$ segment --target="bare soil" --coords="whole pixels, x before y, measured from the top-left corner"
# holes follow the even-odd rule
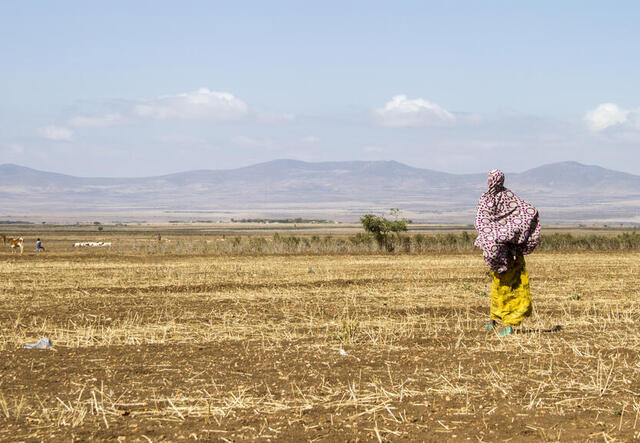
[[[517,335],[502,338],[484,328],[488,313],[489,280],[479,254],[323,256],[275,255],[257,256],[163,255],[129,250],[116,235],[112,250],[74,250],[65,239],[51,240],[50,252],[12,255],[7,248],[0,251],[0,439],[7,441],[75,440],[168,441],[191,439],[214,441],[627,441],[640,437],[640,347],[638,291],[640,280],[640,253],[535,253],[527,259],[536,311]],[[54,347],[46,350],[22,349],[44,335],[53,339]]]

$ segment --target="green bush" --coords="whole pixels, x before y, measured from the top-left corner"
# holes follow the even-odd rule
[[[401,219],[389,220],[384,217],[371,214],[365,214],[360,220],[363,227],[366,232],[373,235],[380,248],[385,250],[388,252],[392,252],[395,248],[395,243],[391,236],[392,232],[396,235],[396,239],[399,240],[399,233],[407,231],[408,219]],[[393,215],[397,216],[398,210],[391,209]]]

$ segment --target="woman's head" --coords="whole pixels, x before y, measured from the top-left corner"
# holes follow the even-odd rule
[[[504,188],[504,173],[498,169],[494,169],[489,172],[487,181],[488,187],[488,191],[493,194],[494,194],[500,191]]]

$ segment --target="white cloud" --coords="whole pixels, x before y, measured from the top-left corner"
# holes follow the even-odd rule
[[[98,105],[98,109],[86,109],[77,111],[68,121],[68,125],[74,128],[107,128],[149,119],[166,121],[175,120],[182,120],[208,122],[227,122],[243,120],[247,122],[273,124],[290,122],[296,119],[294,114],[288,113],[258,110],[250,108],[245,102],[228,92],[218,92],[206,88],[202,88],[196,91],[155,97],[144,100],[124,100]]]
[[[213,91],[202,87],[198,91],[160,97],[135,105],[133,111],[137,116],[162,120],[171,119],[217,121],[228,121],[239,120],[246,117],[249,113],[248,105],[230,93]]]
[[[270,124],[277,123],[290,122],[295,120],[295,115],[290,113],[265,112],[256,112],[256,120],[261,123],[265,123]]]
[[[204,139],[187,134],[161,134],[153,137],[153,140],[165,144],[190,145],[202,145],[206,143]]]
[[[122,123],[124,120],[121,114],[117,113],[108,114],[93,116],[79,115],[74,117],[69,120],[69,124],[76,127],[89,128],[100,128],[113,126]]]
[[[275,144],[273,140],[264,138],[257,138],[241,135],[232,138],[232,142],[237,145],[246,147],[270,149],[275,148]]]
[[[409,99],[404,95],[396,95],[381,108],[376,109],[374,112],[377,122],[383,126],[396,127],[411,127],[440,126],[452,123],[456,120],[455,116],[450,112],[438,105],[421,98],[413,99]]]
[[[599,105],[594,109],[586,113],[585,119],[591,130],[596,131],[601,131],[611,127],[625,125],[629,120],[629,114],[633,112],[622,109],[617,105],[613,103],[604,103]]]
[[[7,148],[11,153],[16,154],[20,154],[24,153],[24,146],[18,143],[8,143],[10,144],[6,145]]]
[[[312,135],[310,135],[308,136],[303,137],[299,140],[303,143],[310,144],[314,144],[319,142],[320,140],[320,138],[316,136]]]
[[[38,131],[42,137],[52,140],[59,141],[71,141],[73,138],[73,132],[67,128],[61,127],[54,125],[49,125],[42,128]]]

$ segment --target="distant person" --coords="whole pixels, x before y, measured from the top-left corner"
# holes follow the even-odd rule
[[[40,252],[40,251],[44,252],[45,250],[45,249],[42,245],[40,238],[37,238],[36,245],[36,252]]]
[[[162,239],[162,238],[161,234],[158,234],[157,237],[158,241],[161,241]]]
[[[482,249],[485,262],[493,278],[491,295],[490,322],[486,328],[490,330],[495,330],[499,321],[506,327],[500,331],[499,335],[509,335],[514,333],[514,327],[519,326],[523,320],[531,315],[532,309],[528,275],[525,264],[524,255],[531,253],[538,244],[540,236],[539,212],[530,204],[517,197],[513,192],[504,187],[504,173],[495,169],[488,174],[488,189],[479,200],[475,222],[475,227],[478,233],[475,245]]]

